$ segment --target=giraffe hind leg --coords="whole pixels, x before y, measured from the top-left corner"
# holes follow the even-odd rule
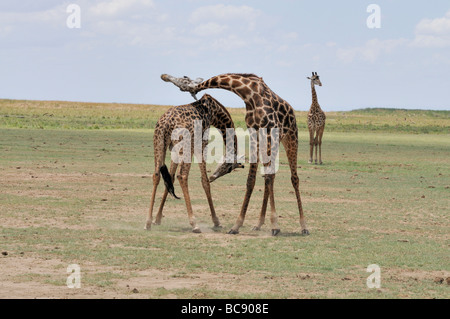
[[[175,194],[174,189],[174,187],[171,174],[169,172],[166,165],[164,165],[160,168],[160,172],[163,178],[165,186],[168,191],[174,198],[179,199],[181,199]]]
[[[158,225],[160,225],[161,224],[162,214],[166,199],[167,199],[168,191],[167,187],[166,189],[165,187],[164,192],[157,215],[153,224]],[[178,165],[178,164],[172,161],[171,162],[170,171],[169,171],[171,176],[172,182],[173,184],[174,180],[174,175],[176,172]]]
[[[150,207],[146,223],[145,228],[147,230],[151,230],[152,218],[152,214],[154,206],[156,193],[158,185],[160,181],[160,176],[159,172],[155,172],[155,173],[153,176],[153,189],[151,199]]]

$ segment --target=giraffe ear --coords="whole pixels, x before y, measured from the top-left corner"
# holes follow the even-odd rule
[[[308,77],[306,78],[310,80],[312,78]]]
[[[314,76],[314,72],[312,72],[312,76]]]

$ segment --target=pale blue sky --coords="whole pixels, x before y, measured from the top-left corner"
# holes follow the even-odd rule
[[[450,110],[450,2],[446,0],[421,1],[389,0],[306,1],[296,0],[263,1],[167,0],[72,0],[68,1],[48,0],[0,0],[0,98],[158,104],[183,104],[192,102],[191,96],[160,80],[160,74],[208,78],[218,74],[232,72],[255,73],[264,78],[267,84],[297,110],[307,110],[311,102],[310,84],[306,79],[314,70],[320,74],[323,85],[318,91],[319,102],[324,110],[333,111],[372,107],[416,108]],[[71,2],[81,7],[81,29],[68,29],[66,22],[69,14],[65,11]],[[243,107],[244,103],[230,92],[215,90],[207,91],[228,107]],[[381,7],[381,29],[369,29],[365,23],[370,14],[366,10],[371,2]]]

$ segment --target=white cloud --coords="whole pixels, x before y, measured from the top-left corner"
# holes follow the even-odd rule
[[[230,35],[228,36],[213,40],[212,44],[212,48],[216,50],[225,51],[229,51],[239,49],[246,46],[247,42],[243,39],[235,35]]]
[[[415,38],[411,44],[412,46],[421,47],[441,48],[450,46],[450,11],[448,11],[444,17],[432,19],[424,19],[419,22],[416,27],[415,32],[416,35]]]
[[[9,25],[5,25],[7,26],[0,26],[0,37],[4,37],[11,33],[13,29],[13,27]]]
[[[0,12],[0,24],[7,25],[18,25],[31,24],[54,23],[60,21],[65,21],[66,17],[66,7],[61,5],[50,9],[40,11],[20,12],[13,12],[15,11],[7,12]]]
[[[249,22],[254,23],[256,19],[260,16],[261,12],[258,10],[251,7],[245,5],[241,6],[225,5],[221,4],[200,7],[193,11],[189,18],[189,22],[194,23],[209,21],[225,21],[240,20]]]
[[[229,51],[253,45],[257,45],[261,40],[260,31],[256,26],[260,24],[260,19],[263,15],[263,12],[246,5],[239,6],[235,5],[218,4],[199,7],[193,10],[187,21],[194,27],[188,32],[202,42],[209,44],[197,48],[198,51],[203,50]]]
[[[450,47],[450,10],[443,17],[432,19],[423,19],[415,26],[415,35],[414,39],[392,39],[384,40],[374,39],[367,41],[364,45],[350,48],[338,48],[336,52],[338,59],[345,63],[350,63],[357,59],[364,61],[373,63],[378,60],[378,58],[384,54],[388,54],[400,47],[405,46],[420,48],[439,48]]]
[[[218,35],[222,33],[229,28],[227,25],[222,25],[212,22],[208,22],[210,23],[201,24],[196,27],[195,27],[193,31],[195,35],[204,37],[205,36],[214,36]]]
[[[391,39],[387,40],[371,39],[362,46],[344,49],[341,48],[336,51],[338,59],[346,63],[352,62],[357,58],[358,58],[364,61],[373,63],[383,54],[391,53],[396,48],[409,42],[405,39]]]
[[[40,47],[57,46],[64,41],[59,30],[63,31],[67,30],[66,21],[67,17],[66,6],[62,5],[57,6],[49,9],[44,9],[36,11],[21,11],[11,8],[7,11],[0,11],[0,36],[2,40],[2,48],[15,48],[23,46],[33,47],[32,46]]]
[[[89,12],[95,16],[106,17],[116,17],[120,15],[127,15],[131,12],[138,12],[143,9],[153,8],[154,4],[153,0],[112,0],[101,2],[89,8]]]

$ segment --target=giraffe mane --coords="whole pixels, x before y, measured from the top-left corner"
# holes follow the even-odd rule
[[[259,78],[258,76],[252,73],[230,73],[230,75],[236,75],[244,77],[254,77]]]

